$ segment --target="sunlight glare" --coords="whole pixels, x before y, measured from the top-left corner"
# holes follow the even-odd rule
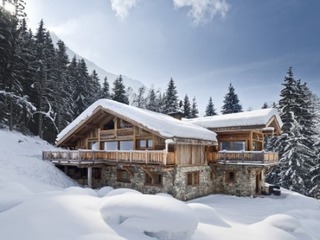
[[[8,2],[4,2],[4,9],[12,14],[15,14],[15,11],[16,9],[14,4]]]

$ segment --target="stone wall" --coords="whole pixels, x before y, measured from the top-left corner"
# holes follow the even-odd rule
[[[150,194],[160,193],[160,192],[169,194],[180,200],[187,200],[202,196],[210,195],[212,192],[213,181],[210,179],[211,169],[209,166],[185,166],[173,167],[151,166],[133,165],[124,167],[120,165],[116,166],[108,166],[101,169],[101,180],[93,179],[93,186],[97,188],[105,186],[111,186],[115,188],[128,188],[137,190],[143,193]],[[146,170],[150,173],[160,173],[162,176],[162,184],[146,184]],[[132,174],[130,174],[130,181],[126,182],[121,182],[117,181],[117,169],[125,169]],[[187,172],[199,172],[199,184],[188,186],[187,181]]]
[[[263,186],[264,180],[265,170],[260,167],[247,166],[243,165],[213,164],[211,166],[214,172],[214,184],[213,188],[215,193],[229,194],[239,196],[254,196],[260,193],[262,184]],[[234,172],[234,181],[230,181],[228,178],[228,174],[230,174],[230,172]],[[258,174],[258,179],[256,178]]]

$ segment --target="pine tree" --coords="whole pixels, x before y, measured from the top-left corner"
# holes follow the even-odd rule
[[[270,107],[269,106],[267,102],[264,102],[263,106],[262,104],[262,109],[266,109]]]
[[[68,73],[69,57],[66,51],[66,47],[63,41],[59,40],[57,43],[58,49],[56,49],[56,62],[57,80],[55,81],[54,90],[56,94],[54,96],[54,110],[56,115],[55,120],[56,125],[59,131],[63,129],[72,121],[74,113],[73,110],[73,102],[72,95],[73,91],[72,87],[72,82],[68,77]]]
[[[199,113],[197,106],[196,98],[194,97],[192,100],[191,114],[191,118],[197,118]]]
[[[188,95],[185,95],[183,103],[183,114],[185,118],[191,118],[191,106]]]
[[[160,105],[159,107],[160,101],[153,87],[151,87],[151,90],[150,88],[147,98],[146,110],[147,109],[151,111],[157,112],[161,112]]]
[[[208,105],[207,105],[205,113],[206,113],[205,116],[212,116],[217,115],[216,111],[214,107],[213,100],[212,102],[212,97],[210,97],[209,100]]]
[[[88,101],[90,105],[96,101],[100,98],[101,89],[100,80],[98,75],[96,71],[94,69],[93,71],[89,78],[88,87],[87,92],[88,90],[89,96]]]
[[[289,70],[283,84],[284,88],[281,90],[279,104],[280,115],[283,122],[282,135],[271,140],[271,150],[278,151],[280,160],[279,161],[279,165],[271,172],[267,175],[267,179],[269,182],[279,184],[283,187],[307,195],[311,195],[316,183],[310,179],[310,172],[315,175],[316,174],[313,170],[318,167],[315,159],[317,159],[314,149],[314,143],[312,135],[314,134],[313,117],[308,108],[310,94],[308,89],[305,84],[301,84],[300,80],[296,81],[293,77],[292,68],[289,68]]]
[[[176,87],[173,79],[171,78],[168,84],[168,88],[167,88],[164,100],[164,110],[163,108],[164,113],[168,114],[169,113],[174,113],[178,111],[178,97]]]
[[[100,93],[100,98],[109,99],[110,99],[110,93],[109,84],[107,80],[107,77],[105,77],[104,80],[101,92]]]
[[[126,94],[126,92],[125,87],[123,83],[122,77],[121,75],[114,81],[113,86],[113,90],[112,88],[113,93],[112,96],[112,100],[120,102],[125,104],[129,104],[129,100]]]
[[[222,114],[226,114],[233,113],[242,112],[242,107],[239,103],[238,95],[235,92],[235,90],[231,83],[230,84],[228,89],[228,93],[225,95],[224,104],[222,107]]]
[[[137,107],[140,108],[146,108],[147,101],[145,97],[144,98],[145,91],[145,87],[143,86],[141,87],[139,87],[137,95],[135,92],[133,95],[133,101],[132,105]]]

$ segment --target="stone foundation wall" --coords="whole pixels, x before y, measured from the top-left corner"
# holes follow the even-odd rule
[[[103,167],[101,171],[101,180],[93,179],[93,187],[98,188],[105,186],[111,186],[115,188],[128,188],[137,190],[143,193],[150,194],[160,193],[160,192],[169,194],[180,200],[187,200],[211,194],[213,183],[210,178],[211,168],[207,166],[164,167],[158,166],[149,166],[133,165],[125,168],[132,173],[129,182],[121,182],[117,181],[117,169],[124,169],[119,166],[113,166]],[[162,185],[156,185],[146,184],[145,181],[146,170],[152,173],[158,173],[162,174]],[[199,185],[188,186],[187,181],[187,172],[199,172]]]
[[[264,183],[265,169],[261,168],[249,166],[224,165],[217,164],[211,166],[214,172],[214,184],[213,188],[215,193],[229,194],[239,196],[254,196],[260,193],[262,184]],[[235,176],[235,180],[233,181],[228,180],[228,176],[227,176],[230,172],[234,172]],[[261,179],[260,176],[256,181],[257,173],[259,177],[261,172]]]

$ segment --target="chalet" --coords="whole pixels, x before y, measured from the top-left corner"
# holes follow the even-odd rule
[[[268,152],[264,151],[264,145],[270,136],[277,135],[281,133],[282,122],[276,109],[271,108],[269,109],[263,109],[246,112],[212,116],[185,120],[187,122],[209,129],[217,134],[218,146],[212,157],[210,158],[209,163],[213,171],[214,177],[213,192],[230,194],[242,196],[253,196],[257,194],[261,194],[261,190],[265,183],[264,180],[266,171],[278,163],[278,154],[274,152]]]
[[[281,121],[276,111],[272,109],[235,114],[186,120],[179,120],[164,114],[157,113],[105,99],[101,99],[94,103],[78,117],[58,135],[56,144],[61,150],[43,151],[43,159],[51,161],[68,175],[82,184],[97,188],[105,186],[111,186],[116,188],[125,187],[135,189],[144,193],[154,193],[163,192],[168,193],[181,200],[186,200],[214,193],[224,193],[242,196],[248,196],[259,194],[264,183],[265,171],[276,164],[278,159],[277,154],[263,151],[263,143],[266,137],[280,132]]]

